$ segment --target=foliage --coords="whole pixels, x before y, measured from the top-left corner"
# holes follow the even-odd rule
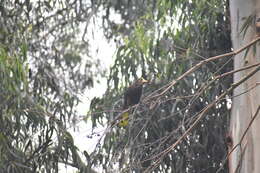
[[[92,161],[94,165],[102,165],[106,172],[118,169],[122,172],[152,172],[198,172],[216,172],[222,164],[221,162],[225,157],[227,150],[225,138],[227,131],[229,112],[227,101],[223,100],[208,112],[206,116],[180,144],[165,155],[167,149],[179,139],[192,124],[203,109],[212,102],[232,84],[232,77],[228,76],[219,80],[214,80],[215,76],[232,70],[232,58],[218,60],[204,64],[201,68],[181,80],[173,87],[166,90],[170,83],[200,62],[212,56],[231,51],[229,9],[228,1],[211,0],[207,1],[179,1],[157,0],[151,6],[147,5],[145,10],[141,7],[133,5],[138,1],[121,1],[121,3],[107,4],[122,15],[127,6],[126,14],[130,14],[123,21],[123,25],[130,21],[131,33],[125,34],[120,38],[121,46],[118,50],[114,64],[111,68],[107,91],[103,98],[95,98],[92,102],[92,119],[94,126],[105,119],[108,123],[107,131],[93,154]],[[144,90],[143,98],[140,104],[132,108],[132,115],[130,115],[130,125],[126,128],[120,128],[115,125],[122,109],[123,88],[140,75],[150,80],[150,84]],[[142,15],[132,17],[129,12],[129,8],[142,11]],[[220,172],[228,172],[226,164]],[[142,0],[142,4],[149,4],[150,1]]]
[[[67,130],[74,123],[78,120],[77,113],[75,108],[79,102],[78,96],[84,92],[84,90],[93,86],[94,77],[100,75],[97,62],[90,57],[88,50],[88,43],[86,37],[86,33],[80,32],[81,29],[88,26],[89,18],[93,16],[91,4],[80,0],[74,1],[60,1],[56,0],[46,1],[33,1],[25,0],[23,1],[5,0],[0,2],[0,73],[1,77],[0,88],[0,119],[1,123],[0,140],[0,172],[13,172],[17,173],[24,172],[58,172],[59,163],[65,164],[77,168],[78,171],[85,173],[88,168],[79,156],[77,147],[74,145],[73,138]]]
[[[155,8],[156,2],[156,0],[112,0],[108,1],[104,0],[99,0],[97,1],[92,1],[93,6],[97,8],[101,8],[102,11],[104,11],[104,14],[102,15],[103,23],[102,27],[104,31],[105,36],[109,39],[110,39],[114,38],[115,40],[120,39],[121,35],[129,35],[131,34],[133,29],[134,29],[134,24],[136,20],[143,16],[149,11]]]

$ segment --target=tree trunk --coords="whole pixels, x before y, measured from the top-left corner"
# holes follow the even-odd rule
[[[260,82],[260,73],[258,72],[249,79],[234,90],[233,94],[232,111],[230,125],[230,135],[232,143],[230,149],[238,144],[240,141],[254,115],[258,109],[260,102],[260,87],[255,85]],[[236,50],[245,45],[257,37],[257,32],[255,23],[260,15],[260,0],[230,0],[231,25],[233,49]],[[260,115],[258,115],[250,127],[241,143],[232,153],[229,158],[229,163],[230,173],[240,172],[241,173],[260,173]],[[256,52],[252,45],[249,52],[244,51],[234,57],[234,70],[239,69],[245,66],[254,64],[260,61],[260,50],[259,43],[256,43]],[[251,69],[234,74],[234,83],[235,83],[248,74],[252,69]],[[243,25],[247,20],[249,16],[256,16],[256,18],[253,17],[246,32],[245,36],[243,37],[244,31],[241,32]],[[254,89],[250,90],[253,86],[257,86]]]

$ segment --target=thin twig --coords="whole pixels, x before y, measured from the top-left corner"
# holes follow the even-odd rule
[[[247,147],[247,142],[243,148],[243,150],[241,145],[241,149],[242,150],[239,160],[239,164],[238,164],[236,169],[234,173],[240,172],[242,163],[244,157],[245,151]]]
[[[246,66],[242,68],[235,70],[227,72],[223,74],[219,75],[214,78],[215,80],[218,79],[219,79],[228,75],[236,73],[241,71],[246,70],[250,68],[252,68],[260,65],[260,63],[256,63],[256,64]]]
[[[151,95],[147,96],[147,99],[153,99],[157,97],[159,97],[163,95],[170,89],[179,81],[181,80],[188,75],[195,71],[200,67],[205,64],[211,61],[212,61],[223,58],[229,56],[234,56],[238,54],[254,44],[258,41],[260,40],[260,37],[257,37],[257,38],[253,40],[249,43],[243,47],[235,51],[227,53],[220,55],[214,56],[202,61],[201,61],[189,70],[187,71],[175,80],[174,80],[168,84],[167,85],[169,86],[160,93],[156,95]],[[161,90],[161,88],[157,90]],[[164,85],[163,87],[165,87]]]
[[[161,158],[162,158],[176,147],[191,131],[191,130],[195,128],[195,127],[199,122],[205,115],[209,110],[211,108],[222,99],[229,93],[235,89],[237,87],[247,80],[257,72],[260,70],[260,66],[259,66],[254,70],[252,71],[247,75],[241,79],[236,83],[232,84],[230,88],[225,92],[223,93],[215,100],[205,108],[204,108],[198,116],[198,117],[194,122],[184,133],[176,142],[169,147],[167,149],[151,158],[151,160],[158,157],[160,158],[156,160],[156,164],[153,165],[149,167],[145,170],[145,172],[149,172],[155,169],[155,167],[157,167],[160,162]]]
[[[259,105],[253,117],[249,123],[249,124],[243,134],[238,143],[230,150],[222,163],[222,165],[225,165],[224,164],[228,159],[229,157],[236,148],[240,145],[241,145],[241,144],[247,133],[252,124],[257,116],[260,110],[260,105]],[[216,173],[217,173],[221,170],[223,166],[222,167],[220,167]]]

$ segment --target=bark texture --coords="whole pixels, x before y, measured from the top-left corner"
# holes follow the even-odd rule
[[[260,74],[258,71],[255,75],[234,90],[233,95],[234,95],[230,125],[230,135],[232,139],[232,144],[231,148],[238,144],[241,138],[245,132],[252,118],[258,109],[260,102],[260,84],[256,87],[257,83],[260,82]],[[230,0],[230,3],[232,40],[234,51],[256,38],[257,35],[255,22],[259,16],[260,0]],[[229,167],[231,173],[237,172],[244,173],[259,173],[260,171],[260,115],[258,115],[251,126],[241,144],[232,153],[229,158]],[[260,61],[260,50],[259,43],[256,44],[256,53],[252,46],[246,55],[246,51],[236,55],[234,62],[234,69],[238,69],[248,65],[254,64]],[[234,84],[243,77],[247,75],[252,69],[251,69],[234,74]],[[241,32],[244,23],[245,23],[249,16],[253,16],[245,35],[243,37],[244,31]],[[254,89],[250,90],[254,86],[256,86]],[[241,94],[246,91],[248,92]]]

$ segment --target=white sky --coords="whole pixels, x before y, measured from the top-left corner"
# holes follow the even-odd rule
[[[89,41],[90,49],[90,55],[100,60],[101,67],[108,70],[113,61],[113,57],[116,50],[116,46],[114,42],[108,43],[103,34],[102,28],[92,24],[90,24],[88,37]],[[92,134],[92,125],[89,119],[87,123],[82,119],[77,125],[76,130],[72,128],[69,130],[71,134],[74,138],[74,142],[76,146],[77,146],[79,150],[79,154],[85,150],[90,154],[94,149],[98,140],[100,139],[100,136],[94,136],[91,138],[86,137]],[[89,108],[90,103],[92,98],[97,97],[101,97],[106,90],[106,79],[104,78],[99,80],[101,83],[94,83],[94,87],[86,90],[85,94],[81,98],[81,102],[78,106],[78,111],[79,115],[87,115]],[[66,170],[61,164],[60,167],[60,171],[68,173],[75,173],[77,170],[68,166]],[[106,127],[100,127],[95,129],[95,133],[96,132],[102,135],[102,134]],[[81,161],[85,161],[85,157],[83,156]],[[94,32],[94,39],[92,36],[92,32]],[[97,25],[97,18],[96,23]]]

